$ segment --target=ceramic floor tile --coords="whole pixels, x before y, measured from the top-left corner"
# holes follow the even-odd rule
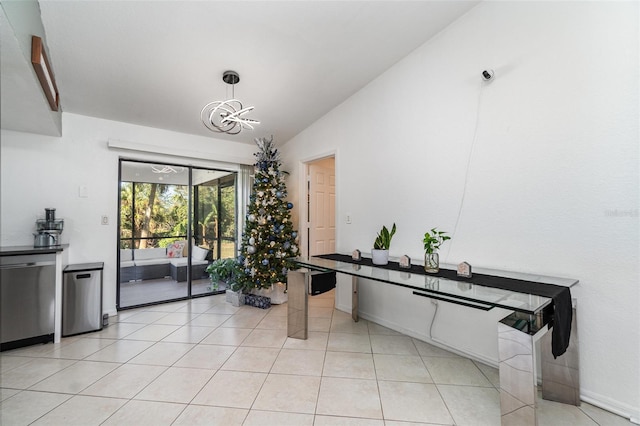
[[[198,393],[214,374],[214,370],[172,367],[167,370],[134,397],[138,400],[146,400],[166,402],[185,403],[189,403]]]
[[[132,398],[165,371],[168,367],[158,366],[152,366],[128,364],[124,364],[82,391],[81,394],[97,396],[120,398]]]
[[[265,348],[239,347],[220,369],[225,370],[230,370],[254,372],[262,372],[266,373],[270,371],[279,353],[279,349]]]
[[[180,308],[176,311],[174,312],[188,313],[199,314],[204,313],[211,309],[212,306],[205,304],[191,304],[193,305],[188,305]]]
[[[220,327],[212,332],[199,343],[206,344],[239,346],[253,330],[249,328],[228,328]]]
[[[0,356],[0,373],[4,373],[27,363],[35,358],[30,357],[20,356]]]
[[[314,414],[318,397],[318,393],[320,384],[320,377],[271,374],[270,374],[269,374],[251,409],[275,411]]]
[[[124,322],[120,323],[111,324],[100,331],[92,334],[92,338],[120,339],[125,337],[137,331],[146,326],[146,324],[136,323],[129,323]]]
[[[631,423],[628,418],[624,418],[584,402],[582,402],[579,408],[582,411],[599,424],[609,426],[631,426]]]
[[[403,355],[418,355],[418,352],[411,338],[405,336],[385,335],[371,335],[370,337],[371,345],[373,353]]]
[[[165,303],[153,306],[142,308],[144,311],[159,312],[173,313],[189,304],[189,301],[180,301],[178,302]]]
[[[195,346],[194,344],[182,343],[166,342],[158,342],[130,360],[129,363],[136,364],[170,366],[172,365],[181,358]]]
[[[255,328],[260,322],[263,318],[258,316],[250,315],[243,315],[239,313],[232,316],[226,321],[222,325],[222,327],[245,328]]]
[[[212,370],[216,370],[221,367],[236,349],[237,348],[231,346],[211,345],[197,345],[173,365],[177,367],[196,368],[200,368]]]
[[[155,322],[168,315],[166,312],[142,311],[144,312],[139,312],[133,315],[126,317],[126,319],[120,319],[119,323],[127,322],[128,323],[133,323],[150,324]]]
[[[95,361],[114,362],[125,363],[154,344],[154,342],[148,341],[120,340],[84,359],[86,360]]]
[[[264,411],[252,409],[249,413],[242,426],[262,426],[267,425],[290,426],[314,426],[314,416],[310,414],[291,413],[283,412]]]
[[[372,355],[363,353],[335,352],[327,351],[322,376],[364,379],[376,379],[376,374]]]
[[[174,421],[182,412],[187,405],[180,404],[159,402],[147,401],[138,401],[134,400],[128,402],[106,420],[102,425],[107,426],[138,425],[152,425],[156,426],[171,425]]]
[[[268,315],[259,322],[255,329],[264,329],[287,330],[287,317],[285,316]]]
[[[308,317],[311,318],[327,318],[331,319],[333,316],[334,309],[331,307],[317,307],[311,306],[308,310]]]
[[[241,346],[252,347],[275,348],[282,348],[287,338],[287,329],[259,329],[257,328],[252,331],[242,343]]]
[[[245,408],[250,409],[253,403],[267,377],[266,373],[257,373],[237,371],[227,371],[219,370],[204,387],[193,400],[191,404],[202,405],[211,405],[223,407]]]
[[[377,382],[373,380],[352,379],[323,377],[321,383],[317,406],[315,414],[382,419],[382,411]],[[357,403],[354,403],[354,396],[357,395]]]
[[[368,323],[369,333],[371,335],[390,335],[401,336],[402,334],[398,332],[377,324],[370,322]]]
[[[0,401],[3,401],[21,392],[21,390],[16,389],[0,388]]]
[[[226,321],[233,316],[226,314],[203,313],[192,320],[189,324],[194,326],[217,327],[226,322]]]
[[[471,360],[460,357],[455,358],[449,357],[423,357],[423,360],[433,380],[437,384],[448,384],[492,387],[493,386]]]
[[[454,353],[438,347],[416,339],[412,339],[420,355],[424,357],[428,356],[443,357],[454,357],[459,358],[460,356]]]
[[[115,339],[95,338],[82,338],[84,339],[79,339],[70,344],[59,347],[52,352],[50,356],[55,358],[76,359],[82,359],[108,346],[116,341]]]
[[[390,420],[416,422],[444,424],[453,424],[453,420],[435,385],[419,383],[378,381],[381,402],[385,420]]]
[[[248,410],[235,408],[189,405],[171,426],[209,426],[213,425],[236,426],[243,425],[243,422],[247,415]]]
[[[384,426],[389,423],[382,420],[359,418],[351,417],[333,416],[315,415],[314,426]],[[415,424],[407,424],[404,426],[418,426]]]
[[[550,426],[560,425],[583,426],[595,426],[599,424],[597,423],[577,407],[575,406],[544,400],[538,397],[536,414],[539,425]]]
[[[322,374],[325,355],[324,351],[310,350],[286,349],[282,349],[279,354],[271,370],[271,373],[280,374],[292,374],[304,376],[321,376]]]
[[[73,396],[66,394],[62,394],[43,392],[22,391],[5,400],[0,403],[0,424],[5,425],[28,425],[66,401]]]
[[[186,343],[199,343],[213,331],[216,329],[213,327],[205,327],[186,325],[181,327],[177,330],[170,334],[166,337],[161,340],[167,342]]]
[[[500,386],[499,371],[498,369],[479,362],[474,360],[473,362],[480,370],[491,383],[495,388],[499,389]]]
[[[26,389],[54,374],[73,364],[78,361],[59,359],[35,359],[29,362],[0,375],[0,386],[7,388]]]
[[[308,337],[306,340],[291,338],[287,338],[283,347],[287,349],[301,349],[316,350],[325,351],[327,347],[329,333],[324,332],[320,332],[308,331]]]
[[[171,325],[178,325],[182,326],[188,323],[199,316],[201,314],[187,313],[183,313],[174,312],[167,314],[154,322],[154,324]]]
[[[493,425],[500,424],[500,396],[498,390],[491,388],[464,386],[442,385],[437,385],[438,389],[454,420],[457,425]]]
[[[310,317],[308,320],[308,332],[329,332],[331,328],[331,318],[317,318]]]
[[[423,362],[421,357],[417,356],[403,355],[397,355],[373,354],[376,374],[378,380],[399,381],[404,381],[424,383],[434,383]]]
[[[78,393],[115,369],[121,365],[117,363],[112,363],[88,361],[79,361],[74,364],[36,384],[29,389],[32,390],[74,394]]]
[[[370,339],[368,334],[362,334],[340,333],[331,332],[329,335],[327,350],[330,351],[358,352],[367,353],[372,353]]]
[[[164,338],[175,331],[180,328],[179,326],[171,325],[150,324],[130,334],[125,338],[128,340],[132,340],[151,341],[155,342]]]
[[[331,326],[330,330],[333,334],[335,332],[340,333],[369,334],[368,329],[368,321],[361,319],[358,322],[354,322],[351,316],[343,313],[339,314],[334,314],[332,318]]]
[[[206,312],[206,313],[217,314],[223,314],[232,315],[237,313],[240,309],[241,308],[233,306],[229,303],[221,303],[210,307]]]
[[[39,426],[63,425],[68,426],[84,426],[99,425],[114,413],[128,401],[126,399],[106,398],[84,396],[74,396],[32,424]]]
[[[4,352],[2,354],[3,357],[8,355],[11,356],[17,356],[34,357],[32,358],[41,357],[50,357],[51,353],[55,350],[63,346],[63,342],[56,344],[54,343],[40,344],[19,348]]]
[[[272,303],[271,307],[268,311],[267,316],[277,316],[286,317],[288,314],[288,306],[286,302],[285,303],[279,304],[274,304]]]

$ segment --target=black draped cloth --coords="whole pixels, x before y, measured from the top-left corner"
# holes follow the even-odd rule
[[[474,273],[471,278],[459,278],[456,270],[441,269],[438,273],[428,275],[459,281],[463,281],[478,285],[551,298],[553,302],[553,309],[552,352],[555,358],[561,355],[567,350],[569,345],[572,320],[572,306],[570,288],[557,285],[489,275]],[[417,274],[427,275],[422,265],[412,265],[411,269],[400,268],[398,262],[390,262],[386,265],[373,265],[370,258],[363,258],[359,261],[354,261],[351,256],[339,254],[328,254],[315,256],[320,258],[386,269],[405,271]]]

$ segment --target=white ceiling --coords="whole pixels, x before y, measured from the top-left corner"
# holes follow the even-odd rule
[[[106,1],[66,1],[40,0],[41,19],[45,30],[50,59],[57,80],[62,111],[194,134],[249,143],[256,137],[273,135],[281,143],[286,142],[476,5],[478,1]],[[229,98],[231,93],[221,76],[228,69],[237,71],[242,79],[235,87],[235,96],[246,105],[256,106],[247,116],[262,121],[254,131],[243,131],[238,135],[212,133],[200,122],[200,111],[207,102]]]

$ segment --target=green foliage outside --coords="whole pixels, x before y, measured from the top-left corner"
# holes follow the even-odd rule
[[[135,212],[134,209],[134,182],[121,182],[121,248],[142,248],[165,247],[175,241],[186,239],[188,224],[188,185],[169,185],[154,183],[135,182]],[[221,237],[228,237],[231,241],[231,246],[234,246],[236,220],[235,215],[235,184],[221,188],[221,212],[218,216],[218,189],[217,180],[208,184],[198,185],[194,189],[198,191],[199,202],[197,208],[198,223],[193,226],[199,238],[198,245],[212,249],[216,247],[218,239],[218,218],[220,218]],[[230,251],[229,257],[234,257],[233,249],[226,250],[230,244],[223,244],[223,251]]]

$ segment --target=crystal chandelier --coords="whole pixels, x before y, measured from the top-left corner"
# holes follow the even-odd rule
[[[222,78],[225,83],[231,85],[232,89],[232,98],[224,101],[213,101],[204,106],[201,112],[201,118],[204,125],[210,130],[215,132],[231,134],[238,134],[243,128],[253,130],[253,125],[261,123],[259,121],[243,117],[243,115],[253,110],[254,106],[243,107],[242,103],[235,98],[234,87],[240,80],[239,74],[234,71],[225,71]]]

